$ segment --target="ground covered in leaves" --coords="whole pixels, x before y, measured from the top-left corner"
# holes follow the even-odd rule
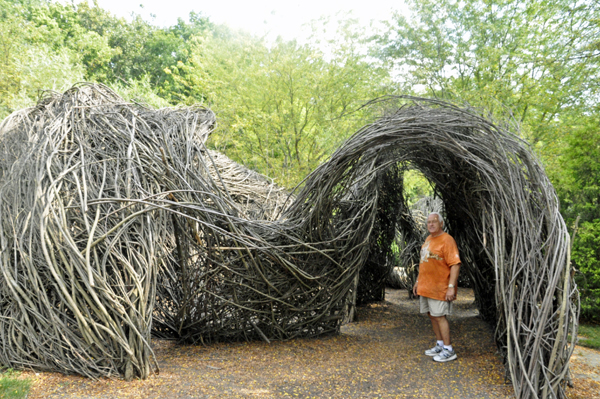
[[[289,397],[312,398],[506,398],[514,397],[511,385],[505,380],[504,367],[495,347],[492,329],[478,317],[471,290],[460,289],[451,325],[458,360],[443,364],[436,363],[422,353],[434,343],[428,318],[418,314],[418,300],[409,300],[405,290],[387,290],[386,301],[359,309],[357,322],[343,326],[341,335],[284,342],[221,343],[209,346],[181,346],[172,342],[155,340],[153,344],[161,371],[146,380],[127,381],[103,379],[95,381],[76,376],[64,376],[60,374],[25,372],[22,377],[34,380],[29,399],[54,398],[98,399],[121,398],[166,398],[170,399],[197,398],[282,398]],[[600,365],[587,361],[599,352],[577,348],[573,360],[574,388],[569,388],[569,399],[600,398],[600,381],[593,379],[600,376]]]

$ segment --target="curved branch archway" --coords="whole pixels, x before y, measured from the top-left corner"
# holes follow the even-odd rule
[[[307,178],[306,185],[288,212],[314,224],[321,220],[335,219],[337,208],[343,209],[345,202],[355,204],[353,214],[359,214],[358,208],[371,200],[380,203],[379,213],[373,212],[371,242],[381,242],[378,232],[391,230],[395,223],[403,234],[418,238],[402,193],[402,179],[398,169],[418,169],[432,184],[437,196],[443,200],[446,216],[446,227],[457,241],[463,262],[471,278],[480,312],[485,319],[496,324],[496,339],[504,354],[509,374],[518,397],[564,397],[564,381],[568,372],[568,362],[574,346],[579,308],[578,295],[569,266],[570,239],[559,209],[555,191],[527,144],[508,130],[483,117],[474,110],[431,99],[400,97],[409,103],[359,131]],[[377,245],[371,245],[371,252],[360,274],[382,274],[369,269],[373,251],[382,251]],[[388,220],[386,213],[398,215],[397,220]]]
[[[1,176],[0,241],[0,332],[2,344],[0,364],[17,368],[32,367],[94,377],[115,375],[147,377],[154,365],[150,342],[152,335],[196,343],[244,339],[287,339],[336,333],[358,303],[380,298],[387,271],[386,260],[397,227],[408,236],[415,230],[403,194],[403,173],[408,169],[418,169],[431,183],[444,204],[449,232],[456,238],[465,267],[471,277],[482,316],[497,325],[496,333],[517,397],[564,397],[565,380],[576,334],[578,296],[569,269],[569,239],[552,186],[527,145],[506,128],[497,125],[475,111],[434,100],[405,97],[395,99],[405,103],[356,133],[307,178],[294,198],[268,180],[205,148],[204,143],[214,124],[214,114],[203,108],[153,110],[124,101],[102,85],[82,85],[44,99],[35,107],[14,113],[0,125]]]

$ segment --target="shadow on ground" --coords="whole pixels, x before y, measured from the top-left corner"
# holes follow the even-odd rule
[[[105,379],[95,381],[76,376],[66,376],[56,373],[23,373],[24,377],[33,378],[34,384],[28,399],[53,398],[103,399],[114,398],[282,398],[289,397],[312,398],[509,398],[514,397],[511,385],[505,382],[503,362],[497,353],[491,328],[478,317],[471,290],[460,289],[454,313],[450,320],[454,344],[459,359],[448,363],[438,364],[422,353],[435,342],[427,316],[418,314],[418,300],[409,300],[406,291],[389,289],[386,294],[387,300],[359,309],[357,322],[343,326],[341,335],[284,342],[221,343],[209,346],[181,346],[169,341],[154,341],[153,344],[161,371],[148,379],[129,382]]]

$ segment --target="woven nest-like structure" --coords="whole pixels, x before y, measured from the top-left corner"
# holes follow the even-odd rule
[[[336,333],[344,321],[351,320],[356,305],[382,299],[396,230],[408,241],[420,234],[403,197],[403,172],[417,168],[432,184],[445,209],[447,229],[457,240],[466,273],[470,276],[481,314],[497,326],[496,333],[517,397],[562,397],[576,334],[578,298],[569,267],[569,239],[552,186],[528,147],[505,127],[498,126],[475,111],[434,100],[401,97],[401,107],[385,102],[388,113],[353,136],[308,177],[294,198],[268,180],[205,148],[204,143],[215,122],[213,113],[200,107],[156,110],[125,102],[102,85],[82,85],[44,99],[35,107],[12,114],[0,127],[1,174],[0,189],[0,364],[11,367],[61,371],[89,376],[147,377],[156,365],[150,343],[152,335],[192,343],[207,343],[220,340],[287,339]]]

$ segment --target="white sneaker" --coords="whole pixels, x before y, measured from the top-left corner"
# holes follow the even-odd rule
[[[433,360],[437,362],[446,362],[451,361],[457,359],[457,357],[456,353],[452,350],[450,350],[443,348],[441,352],[437,355],[433,357]]]
[[[435,356],[441,353],[443,349],[443,346],[439,345],[436,345],[436,346],[425,351],[425,355],[430,356]]]

